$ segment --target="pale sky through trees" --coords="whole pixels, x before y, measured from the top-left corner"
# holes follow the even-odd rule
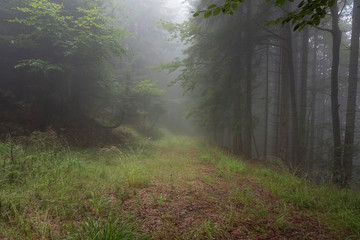
[[[184,0],[167,0],[167,6],[173,9],[177,10],[177,15],[175,19],[172,20],[175,22],[179,22],[179,23],[184,21],[185,20],[186,20],[188,12],[187,9],[187,5],[188,5],[186,1]]]

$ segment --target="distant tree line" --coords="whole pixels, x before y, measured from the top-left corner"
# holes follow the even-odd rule
[[[190,46],[184,51],[186,58],[182,60],[177,60],[165,66],[171,70],[180,69],[181,73],[177,80],[194,97],[194,103],[188,114],[198,120],[200,126],[212,135],[215,142],[243,155],[247,158],[272,155],[278,157],[291,168],[300,172],[314,173],[320,179],[328,175],[334,182],[343,187],[350,185],[353,178],[354,166],[356,159],[356,144],[359,140],[355,123],[356,115],[358,68],[360,9],[360,2],[326,1],[281,1],[265,3],[261,1],[222,1],[192,1],[195,17],[182,25],[169,23],[163,25],[169,31],[180,35],[181,39]],[[272,4],[281,5],[281,8],[274,8]],[[266,24],[270,22],[277,23],[281,20],[282,24]],[[304,14],[303,10],[312,11],[313,15],[309,12]],[[205,18],[196,16],[203,13]],[[294,27],[302,31],[293,31]],[[218,12],[231,13],[223,15]]]

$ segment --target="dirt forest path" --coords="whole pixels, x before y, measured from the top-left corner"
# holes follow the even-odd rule
[[[194,147],[189,144],[184,145],[178,144],[164,144],[159,146],[153,161],[147,161],[151,182],[148,186],[137,189],[135,194],[123,202],[122,208],[124,212],[135,217],[139,221],[141,228],[152,239],[318,239],[339,239],[338,234],[332,231],[326,225],[321,224],[315,213],[304,210],[300,211],[294,204],[283,201],[272,194],[261,185],[259,179],[241,163],[223,153]]]

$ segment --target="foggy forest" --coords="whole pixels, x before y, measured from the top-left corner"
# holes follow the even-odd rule
[[[0,239],[91,239],[95,240],[140,239],[360,239],[360,100],[358,96],[359,66],[360,0],[68,0],[0,0]]]

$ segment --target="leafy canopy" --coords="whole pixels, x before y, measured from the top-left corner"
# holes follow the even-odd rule
[[[303,29],[307,25],[316,25],[320,24],[322,18],[324,18],[326,14],[328,9],[332,7],[336,0],[302,0],[298,5],[297,9],[288,13],[286,16],[277,19],[271,22],[267,23],[267,25],[274,24],[278,24],[280,21],[283,25],[287,23],[291,23],[296,26],[294,26],[294,30],[299,30]],[[239,3],[245,2],[245,0],[225,0],[224,4],[220,5],[212,4],[207,7],[207,9],[198,11],[193,14],[194,17],[196,17],[203,13],[205,18],[216,16],[221,12],[224,14],[233,15],[235,11],[239,8]],[[283,5],[287,2],[294,2],[294,0],[274,0],[273,5],[278,7]],[[270,2],[270,0],[265,0],[266,2]]]

